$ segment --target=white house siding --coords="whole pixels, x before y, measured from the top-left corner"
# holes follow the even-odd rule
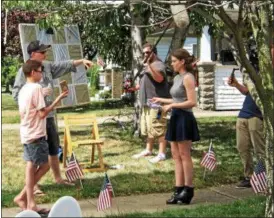
[[[233,68],[237,68],[237,66],[235,65],[224,65],[218,66],[217,64],[215,72],[214,96],[215,104],[215,109],[218,110],[238,110],[242,108],[242,106],[245,96],[238,91],[235,87],[230,87],[227,83],[228,78],[231,74]],[[238,81],[242,84],[243,78],[242,73],[238,70],[236,71],[235,72],[235,76]]]
[[[194,50],[194,48],[197,44],[197,38],[195,37],[187,37],[184,44],[183,48],[187,50],[188,50],[188,51],[191,55],[195,55],[197,58],[197,56],[196,52],[198,52]]]
[[[165,61],[170,46],[171,40],[172,37],[163,37],[157,45],[158,57],[163,61]],[[184,44],[183,48],[189,51],[190,54],[193,54],[193,46],[197,45],[197,38],[195,37],[187,37]],[[156,43],[154,42],[158,39],[154,37],[153,38],[151,37],[152,38],[147,38],[147,41],[151,43]]]
[[[159,42],[159,44],[157,46],[158,57],[163,61],[165,61],[169,48],[170,44],[170,41],[165,41],[167,42]]]

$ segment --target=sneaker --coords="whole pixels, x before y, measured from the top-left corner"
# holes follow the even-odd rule
[[[152,152],[148,151],[149,150],[145,150],[143,151],[138,154],[133,155],[132,158],[136,159],[140,159],[139,158],[152,155]]]
[[[157,156],[149,160],[149,162],[153,163],[157,163],[161,161],[164,161],[166,159],[165,154],[158,154]]]
[[[240,183],[235,187],[240,189],[241,187],[242,189],[245,188],[251,188],[251,186],[250,179],[248,178],[246,178],[240,182]]]

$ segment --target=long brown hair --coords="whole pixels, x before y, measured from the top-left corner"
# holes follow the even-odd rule
[[[196,59],[193,55],[190,55],[188,51],[184,49],[180,49],[182,48],[178,49],[177,49],[172,52],[171,55],[172,56],[176,57],[177,59],[181,61],[181,60],[185,60],[185,64],[184,64],[187,71],[193,73],[194,73],[195,70],[194,63]]]

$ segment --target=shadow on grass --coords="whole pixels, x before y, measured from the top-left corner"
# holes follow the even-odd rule
[[[200,130],[201,140],[193,144],[193,148],[192,155],[195,162],[194,175],[194,183],[197,189],[202,188],[237,182],[239,177],[242,173],[242,167],[238,153],[235,147],[235,118],[205,118],[197,120]],[[138,138],[135,138],[128,134],[122,132],[112,137],[122,142],[129,143],[122,150],[123,144],[116,148],[116,143],[105,150],[103,147],[104,156],[107,161],[111,165],[119,163],[127,164],[124,170],[108,170],[108,174],[113,185],[116,196],[123,196],[144,194],[153,193],[171,192],[174,185],[174,170],[172,161],[169,160],[158,165],[148,164],[144,161],[132,160],[128,157],[140,147],[145,145],[145,142]],[[43,203],[54,202],[62,196],[67,195],[73,196],[77,199],[90,198],[94,198],[98,197],[103,181],[104,173],[86,174],[83,182],[84,190],[79,189],[80,185],[76,187],[68,187],[52,184],[46,184],[42,185],[42,189],[47,193],[44,197],[38,198],[38,203]],[[212,138],[217,160],[217,170],[207,173],[205,182],[203,179],[204,168],[200,167],[199,163],[202,157],[203,152],[208,150],[209,144]],[[19,193],[19,188],[11,187],[2,189],[2,203],[3,207],[15,206],[13,203],[13,197]],[[76,139],[85,137],[86,135],[90,135],[90,130],[82,130],[74,132]],[[108,133],[106,129],[99,127],[100,134],[108,138]],[[145,173],[139,168],[139,163],[141,167],[147,168]],[[60,139],[64,136],[61,128],[60,135]],[[170,149],[168,149],[168,157],[170,157]],[[120,155],[124,157],[117,160]]]
[[[166,172],[156,169],[152,164],[151,168],[151,172],[147,174],[135,172],[125,172],[121,171],[121,173],[114,176],[109,176],[114,189],[115,196],[121,196],[136,195],[154,193],[172,192],[174,184],[174,171],[172,170]],[[66,195],[71,196],[77,199],[97,198],[99,194],[103,181],[104,173],[100,173],[98,177],[94,178],[88,178],[81,180],[84,188],[82,190],[78,180],[75,187],[65,186],[64,185],[48,184],[41,185],[41,188],[47,195],[37,198],[37,203],[43,203],[54,202],[59,198]],[[208,174],[205,181],[201,179],[203,175],[203,168],[195,168],[195,175],[194,182],[196,189],[204,188],[213,186],[217,186],[221,184],[228,184],[237,181],[237,175],[235,178],[235,173],[237,174],[238,169],[232,170],[228,169],[224,166],[219,166],[217,171]],[[2,207],[8,207],[15,206],[12,199],[21,191],[19,189],[11,191],[3,189],[2,192]],[[109,169],[108,174],[110,175],[113,170]]]

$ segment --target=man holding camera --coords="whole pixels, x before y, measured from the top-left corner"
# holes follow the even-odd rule
[[[240,92],[246,96],[243,105],[242,109],[240,111],[237,119],[236,130],[237,148],[239,152],[244,168],[244,178],[235,188],[251,188],[250,179],[253,173],[253,161],[252,152],[253,148],[257,160],[264,159],[265,157],[265,144],[263,134],[263,119],[262,114],[260,110],[251,96],[246,85],[242,85],[238,82],[234,76],[230,76],[228,80],[228,85],[237,88]],[[252,85],[253,83],[251,82],[247,85]]]
[[[142,112],[141,115],[141,134],[147,137],[146,149],[140,153],[132,157],[137,159],[143,157],[152,155],[153,146],[155,138],[158,138],[159,146],[159,151],[158,155],[150,160],[151,163],[156,163],[162,161],[166,159],[166,143],[165,136],[167,119],[166,118],[166,114],[161,112],[161,108],[158,106],[151,103],[150,100],[154,97],[161,97],[166,98],[169,96],[169,92],[168,85],[166,77],[166,68],[163,62],[157,57],[156,50],[152,50],[153,48],[151,44],[147,43],[143,46],[143,53],[145,62],[144,65],[144,70],[141,76],[139,88],[140,104]]]
[[[76,67],[83,64],[88,68],[94,64],[91,61],[83,59],[77,60],[72,60],[56,62],[50,62],[46,61],[46,51],[52,46],[43,44],[39,40],[30,42],[27,48],[27,51],[29,55],[31,60],[36,60],[42,62],[42,79],[40,83],[45,100],[46,106],[48,106],[52,103],[53,97],[53,80],[62,76],[67,73],[72,72],[76,72]],[[57,184],[74,185],[61,178],[61,176],[58,155],[60,141],[54,118],[55,112],[53,111],[48,114],[46,122],[47,132],[47,141],[49,145],[49,163],[54,175],[54,178]],[[20,90],[26,82],[26,79],[22,70],[22,68],[20,68],[16,76],[15,81],[12,92],[14,100],[18,103],[18,94]],[[34,187],[37,194],[42,193],[38,187]]]

